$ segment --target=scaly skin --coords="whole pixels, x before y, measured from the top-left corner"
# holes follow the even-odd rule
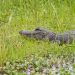
[[[53,41],[55,39],[55,35],[57,35],[53,32],[49,31],[42,28],[38,28],[40,27],[36,28],[35,30],[31,31],[27,31],[23,30],[19,32],[21,35],[26,36],[30,38],[34,38],[38,40],[40,40],[47,39],[47,38],[51,41]]]
[[[24,36],[31,38],[34,38],[38,40],[48,39],[50,42],[56,42],[60,45],[66,44],[69,43],[71,44],[73,41],[74,39],[75,41],[75,31],[68,31],[63,33],[59,33],[57,34],[51,31],[46,30],[42,28],[38,28],[40,27],[37,28],[32,31],[29,31],[21,30],[19,33]]]

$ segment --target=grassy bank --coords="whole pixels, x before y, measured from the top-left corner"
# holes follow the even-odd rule
[[[23,37],[19,35],[19,31],[24,29],[25,30],[31,30],[37,27],[42,27],[55,32],[61,32],[69,30],[71,30],[75,29],[75,1],[73,0],[0,0],[0,64],[2,65],[4,62],[9,61],[15,61],[17,59],[23,59],[24,57],[29,56],[33,54],[41,56],[45,55],[49,53],[53,55],[55,57],[61,56],[61,54],[67,56],[68,54],[70,58],[70,55],[75,53],[75,49],[74,44],[70,46],[68,45],[64,45],[60,47],[56,44],[55,43],[53,44],[47,41],[41,41],[33,40],[26,38]]]

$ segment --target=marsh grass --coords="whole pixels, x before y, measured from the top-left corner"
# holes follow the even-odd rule
[[[61,46],[57,46],[59,45],[55,43],[54,44],[47,41],[40,41],[29,39],[25,37],[25,38],[19,35],[19,31],[22,30],[31,30],[37,27],[42,27],[48,29],[52,31],[59,32],[63,32],[67,30],[71,30],[75,29],[75,1],[73,0],[0,0],[0,64],[2,65],[4,62],[9,61],[15,61],[17,59],[22,59],[27,56],[29,56],[33,54],[41,56],[45,55],[49,53],[56,57],[66,54],[66,55],[74,53],[75,55],[75,47],[71,45],[71,47],[69,47],[65,45]],[[63,50],[63,54],[62,52]],[[66,49],[65,47],[66,46]]]

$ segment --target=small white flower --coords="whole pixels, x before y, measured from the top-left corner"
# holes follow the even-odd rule
[[[54,64],[52,67],[52,70],[56,70],[56,68]]]
[[[30,69],[27,69],[26,71],[26,75],[30,75]]]

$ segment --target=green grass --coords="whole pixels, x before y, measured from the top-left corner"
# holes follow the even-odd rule
[[[66,54],[75,53],[75,47],[71,45],[71,47],[65,45],[60,47],[56,44],[53,44],[46,41],[42,41],[40,42],[36,40],[32,40],[27,38],[25,38],[19,35],[19,31],[22,30],[31,30],[37,27],[42,27],[48,29],[52,31],[59,32],[68,31],[66,30],[71,30],[75,29],[75,1],[73,0],[0,0],[0,64],[2,65],[4,62],[9,61],[15,60],[18,59],[23,59],[24,57],[29,56],[32,54],[39,55],[39,56],[43,56],[44,54],[46,55],[48,53],[54,54],[52,55],[55,56],[55,57],[60,55],[65,53]],[[63,53],[62,52],[63,50]]]

